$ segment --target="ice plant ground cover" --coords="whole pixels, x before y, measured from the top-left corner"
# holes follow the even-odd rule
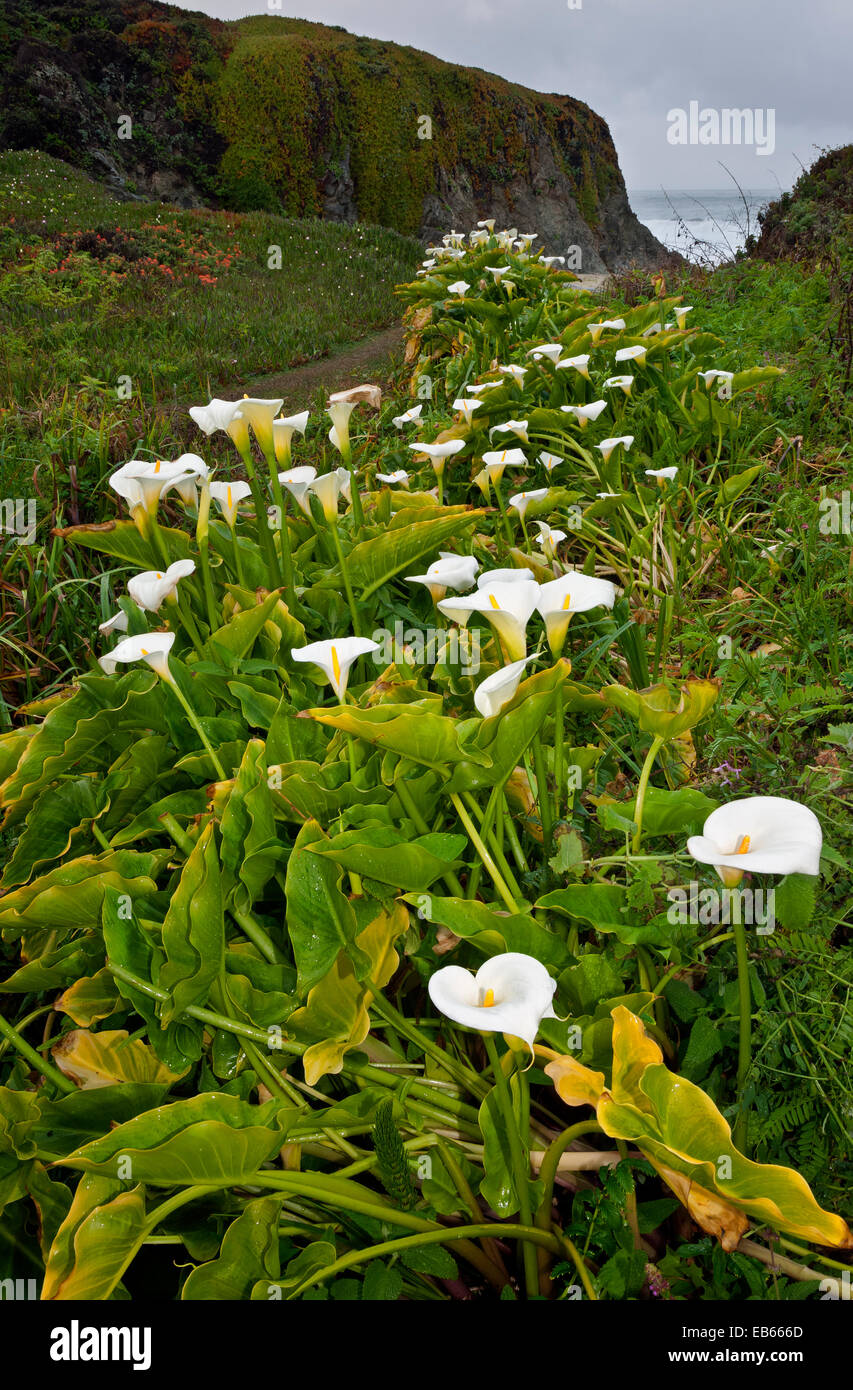
[[[3,950],[0,1151],[4,1221],[43,1273],[43,1299],[145,1296],[136,1255],[167,1239],[163,1270],[181,1299],[724,1298],[809,1296],[850,1263],[847,1057],[850,964],[820,902],[837,903],[848,868],[831,795],[819,798],[762,745],[771,735],[749,725],[749,688],[762,653],[736,664],[730,632],[688,637],[709,575],[739,605],[738,569],[749,550],[786,543],[764,534],[768,464],[751,405],[781,374],[762,362],[729,371],[724,343],[670,295],[608,313],[542,260],[525,236],[486,229],[487,237],[450,235],[406,287],[407,391],[387,402],[365,387],[276,430],[280,399],[198,400],[175,459],[133,458],[110,477],[114,520],[63,529],[62,546],[120,564],[90,668],[65,689],[28,705],[0,743],[0,797],[9,849],[0,885]],[[801,1006],[819,972],[835,976],[842,1005],[813,1019]],[[798,1059],[788,1116],[758,1081]],[[232,463],[208,467],[208,443],[225,438]],[[808,1127],[823,1143],[818,1167],[797,1140]]]

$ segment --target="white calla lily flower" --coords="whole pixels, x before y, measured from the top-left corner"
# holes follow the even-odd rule
[[[179,481],[183,482],[192,475],[176,461],[158,460],[154,461],[132,460],[110,477],[110,484],[128,503],[133,514],[141,509],[152,518],[156,513],[161,494],[167,485]]]
[[[213,482],[210,486],[210,496],[216,503],[229,528],[233,530],[236,524],[239,504],[251,495],[251,487],[247,482],[240,480],[233,482]]]
[[[446,460],[465,448],[465,440],[452,439],[443,442],[427,444],[422,442],[412,443],[407,446],[416,454],[424,454],[429,457],[434,470],[439,477],[443,474]]]
[[[346,461],[350,454],[349,420],[357,402],[351,401],[338,401],[329,403],[326,408],[326,412],[332,423],[328,437],[333,446],[342,456]]]
[[[337,522],[339,497],[343,494],[346,499],[351,493],[351,474],[347,469],[339,468],[317,477],[307,483],[307,488],[317,496],[327,522],[332,523]]]
[[[274,457],[274,421],[284,403],[282,398],[272,399],[244,397],[236,403],[238,411],[234,418],[244,420],[251,428],[265,457],[269,460]]]
[[[138,522],[142,521],[148,514],[145,502],[145,496],[140,482],[127,471],[133,469],[137,461],[133,460],[125,464],[111,475],[108,481],[111,488],[122,500],[126,502],[134,520]]]
[[[574,369],[589,382],[589,369],[590,354],[582,354],[561,360],[557,365],[557,370]]]
[[[115,632],[127,632],[129,624],[129,620],[127,615],[123,610],[119,609],[115,614],[103,623],[100,624],[98,630],[105,635]]]
[[[115,664],[143,660],[164,680],[174,684],[174,679],[168,665],[168,656],[175,640],[175,634],[171,632],[155,632],[125,638],[119,642],[106,659],[110,660],[115,670]]]
[[[453,409],[459,411],[463,416],[467,425],[471,427],[473,416],[476,410],[482,407],[483,402],[476,398],[457,398],[453,403]]]
[[[578,421],[581,427],[585,428],[587,424],[596,420],[607,407],[607,401],[599,400],[585,405],[564,405],[560,407],[561,412],[573,415]]]
[[[474,693],[474,704],[479,713],[485,718],[495,717],[505,705],[513,699],[516,693],[525,668],[535,657],[532,655],[503,667],[480,683]]]
[[[484,1032],[499,1032],[521,1039],[532,1049],[542,1019],[557,1017],[551,1005],[557,984],[538,960],[526,954],[510,952],[489,958],[474,974],[460,966],[448,966],[435,972],[429,980],[428,990],[431,1001],[439,1011],[457,1023]]]
[[[502,386],[504,383],[500,381],[489,381],[481,383],[473,384],[466,386],[466,390],[469,394],[478,395],[484,391]]]
[[[627,436],[614,437],[603,440],[595,446],[602,454],[604,462],[606,463],[616,447],[622,445],[626,452],[630,449],[634,441],[634,436],[626,435]]]
[[[543,264],[550,268],[551,268],[557,265],[566,265],[566,257],[562,255],[555,255],[553,256],[544,256],[541,258]]]
[[[592,338],[592,343],[594,347],[599,341],[605,329],[609,329],[615,331],[625,330],[626,324],[623,319],[616,319],[604,321],[594,324],[588,324],[587,328]]]
[[[647,327],[640,335],[643,338],[655,336],[662,332],[662,324],[658,321]]]
[[[189,414],[196,424],[208,435],[221,430],[227,432],[240,452],[244,452],[249,443],[248,421],[241,416],[236,418],[240,409],[241,401],[228,401],[218,398],[212,398],[207,406],[194,406],[189,408]]]
[[[495,630],[510,661],[522,660],[526,655],[526,627],[537,604],[540,586],[531,578],[515,582],[494,582],[485,584],[474,594],[458,598],[446,598],[438,603],[438,609],[453,621],[465,626],[474,612],[482,614]]]
[[[683,306],[675,307],[673,311],[676,322],[679,329],[683,329],[686,316],[693,311],[693,306]]]
[[[490,440],[492,440],[495,434],[513,434],[524,443],[528,443],[528,420],[510,420],[492,427],[489,432]]]
[[[478,229],[485,229],[490,236],[494,231],[495,223],[496,219],[492,218],[480,220],[477,223]]]
[[[448,293],[460,297],[464,296],[471,287],[469,283],[463,280],[458,280],[447,286]]]
[[[707,371],[700,371],[697,375],[703,379],[708,386],[712,385],[715,380],[720,380],[724,382],[731,382],[734,376],[733,372],[716,369],[711,369]]]
[[[538,458],[538,462],[550,473],[557,467],[566,461],[560,456],[555,455],[546,451],[539,454]]]
[[[630,396],[635,379],[633,375],[625,374],[611,377],[604,381],[602,389],[621,389],[626,396]]]
[[[522,449],[516,448],[507,450],[497,451],[487,451],[482,456],[484,467],[490,481],[499,482],[506,467],[526,467],[527,459]]]
[[[413,407],[397,416],[393,417],[392,422],[397,429],[401,429],[405,424],[412,423],[419,421],[424,406],[422,404]]]
[[[619,349],[615,353],[614,360],[617,365],[623,362],[636,362],[639,367],[645,363],[648,349],[641,345],[635,345]]]
[[[487,589],[495,584],[507,584],[530,581],[532,577],[531,571],[526,567],[511,567],[490,569],[481,573],[477,580],[477,589]]]
[[[501,374],[511,376],[517,385],[523,385],[524,377],[529,369],[521,367],[516,364],[502,365],[497,368]]]
[[[669,466],[658,470],[646,469],[645,474],[658,480],[661,487],[664,482],[671,482],[675,480],[678,470],[678,466]]]
[[[561,542],[567,538],[567,534],[561,530],[553,528],[548,524],[537,519],[534,523],[539,528],[539,542],[545,559],[550,562],[556,559],[557,548]]]
[[[288,417],[279,417],[273,420],[272,426],[275,455],[277,462],[286,468],[290,465],[291,456],[292,438],[295,432],[303,436],[306,430],[310,412],[306,410],[295,415]]]
[[[406,582],[422,584],[429,588],[433,603],[438,603],[449,589],[459,592],[469,589],[473,586],[479,565],[473,556],[459,556],[451,552],[440,552],[440,559],[429,566],[427,572],[421,575],[409,575],[404,577]]]
[[[375,476],[377,481],[390,486],[401,486],[407,490],[409,486],[409,475],[405,470],[399,469],[390,474],[377,473]]]
[[[190,559],[174,561],[164,572],[153,571],[143,572],[132,577],[127,584],[128,593],[140,609],[150,612],[157,612],[165,601],[174,598],[180,579],[187,577],[195,571],[195,563]]]
[[[528,351],[527,355],[532,357],[536,361],[545,358],[550,360],[555,363],[558,362],[564,347],[562,343],[557,342],[555,343],[547,343],[541,344]]]
[[[339,700],[343,702],[352,665],[361,656],[379,650],[378,644],[370,639],[358,637],[350,637],[338,639],[323,640],[290,650],[293,661],[315,664],[323,671]]]
[[[486,266],[485,270],[492,274],[496,284],[500,284],[503,277],[511,270],[511,266],[495,267]]]
[[[792,799],[772,796],[754,796],[735,800],[717,808],[705,821],[702,834],[688,838],[687,851],[699,862],[714,866],[726,886],[735,887],[745,871],[783,875],[795,872],[816,877],[820,872],[820,858],[823,838],[820,821],[808,807]]]
[[[550,489],[545,488],[525,491],[510,497],[508,505],[514,508],[518,513],[520,518],[523,518],[530,503],[543,500],[548,496]]]
[[[537,608],[545,621],[547,637],[552,654],[557,658],[562,651],[572,613],[588,611],[598,606],[613,607],[617,595],[614,583],[571,571],[555,579],[539,586]]]
[[[198,507],[198,495],[197,484],[206,485],[210,478],[210,468],[201,457],[193,453],[184,453],[175,462],[175,467],[182,471],[166,481],[159,496],[163,498],[174,487],[185,506],[194,508]]]
[[[311,485],[317,477],[316,469],[309,465],[303,465],[278,473],[278,480],[288,491],[302,511],[310,518],[311,510],[308,495]]]

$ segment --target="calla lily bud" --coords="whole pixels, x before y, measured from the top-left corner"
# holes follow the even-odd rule
[[[719,679],[707,680],[687,680],[675,696],[666,684],[661,683],[638,692],[619,685],[609,685],[600,692],[607,702],[621,709],[638,722],[640,729],[666,740],[670,740],[698,724],[710,710],[718,697],[720,686]]]
[[[481,682],[474,693],[474,704],[479,713],[485,718],[495,717],[515,696],[525,667],[534,659],[533,655],[505,666]]]

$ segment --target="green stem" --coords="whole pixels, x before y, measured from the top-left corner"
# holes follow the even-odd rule
[[[520,873],[525,874],[529,872],[529,866],[518,836],[504,790],[502,794],[502,809],[504,828],[516,866]]]
[[[472,1225],[438,1230],[388,1241],[348,1253],[316,1273],[288,1294],[288,1299],[298,1298],[309,1288],[346,1269],[355,1267],[370,1260],[431,1244],[444,1244],[452,1241],[469,1243],[473,1240],[491,1237],[500,1238],[520,1238],[545,1248],[556,1255],[561,1253],[559,1239],[530,1227],[512,1223],[492,1223],[480,1222]]]
[[[266,461],[269,469],[272,491],[280,520],[281,554],[281,568],[288,606],[293,608],[295,600],[292,554],[286,515],[286,502],[278,476],[278,471],[275,455],[266,456]]]
[[[552,845],[553,829],[551,818],[551,808],[548,792],[545,762],[540,735],[537,733],[532,742],[532,750],[533,762],[537,785],[537,799],[543,835],[543,853],[546,860],[550,854]]]
[[[238,542],[236,524],[231,530],[231,538],[235,570],[239,583],[243,589],[247,587],[242,559]]]
[[[278,586],[279,578],[278,560],[268,522],[267,504],[257,478],[250,449],[240,454],[246,469],[255,509],[258,538],[266,560],[270,590],[274,589]]]
[[[333,522],[330,527],[341,572],[353,626],[353,631],[356,636],[362,636],[360,619],[351,584],[347,563],[342,550],[337,524]]]
[[[216,630],[220,624],[216,609],[216,602],[212,582],[209,554],[209,538],[206,533],[199,542],[199,551],[206,611],[209,630],[212,632]]]
[[[641,844],[643,814],[645,797],[651,771],[658,754],[665,741],[661,736],[655,734],[643,765],[638,786],[634,814],[634,818],[637,828],[632,845],[633,852],[638,854]]]
[[[248,938],[271,964],[279,964],[283,962],[284,958],[263,928],[255,920],[250,913],[242,910],[233,905],[229,907],[230,915]]]
[[[368,982],[372,995],[370,1005],[381,1017],[394,1026],[398,1032],[421,1050],[425,1056],[430,1056],[451,1076],[470,1093],[484,1100],[489,1088],[470,1067],[458,1061],[435,1043],[413,1024],[387,1000],[372,982]]]
[[[555,793],[555,818],[558,823],[562,818],[562,809],[561,805],[564,787],[564,707],[562,682],[556,686],[554,716],[555,725],[554,746]]]
[[[425,1235],[434,1235],[439,1240],[456,1239],[464,1242],[464,1257],[497,1287],[503,1287],[503,1277],[493,1264],[470,1239],[471,1229],[444,1227],[393,1207],[390,1202],[384,1202],[374,1193],[368,1193],[353,1183],[325,1174],[291,1173],[263,1171],[251,1175],[249,1184],[307,1196],[324,1205],[347,1210]],[[333,1265],[314,1275],[293,1293],[300,1293],[312,1283],[322,1279],[337,1266]],[[378,1247],[374,1245],[352,1254],[369,1259]],[[486,1234],[505,1230],[503,1226],[486,1227]],[[472,1229],[480,1234],[479,1228]]]
[[[738,920],[732,922],[736,948],[739,1010],[739,1031],[737,1081],[739,1111],[733,1127],[733,1143],[742,1153],[746,1153],[748,1115],[743,1096],[751,1063],[751,998],[746,930],[742,921]]]
[[[502,1067],[494,1037],[491,1033],[482,1033],[495,1080],[495,1086],[509,1145],[511,1162],[518,1199],[522,1225],[526,1228],[532,1227],[532,1216],[529,1183],[529,1164],[525,1157],[515,1115],[509,1083]],[[538,1296],[538,1266],[535,1245],[523,1237],[522,1255],[526,1290],[529,1299]],[[524,1084],[523,1072],[518,1073],[520,1083]]]
[[[478,1121],[477,1110],[451,1095],[422,1080],[399,1076],[347,1054],[342,1069],[370,1083],[394,1090],[400,1082],[405,1082],[408,1094],[407,1102],[425,1110],[427,1101],[441,1122],[446,1123],[449,1115],[455,1121],[475,1127]],[[249,1038],[264,1045],[268,1044],[269,1034],[260,1028],[231,1019],[226,1016],[196,1005],[187,1005],[183,1011],[186,1015],[240,1037]],[[169,999],[169,994],[109,960],[107,967],[113,975],[152,999],[163,1002]],[[302,1056],[309,1045],[282,1038],[280,1050],[297,1057]]]
[[[494,860],[483,842],[460,797],[455,793],[451,793],[450,798],[475,848],[494,883],[497,890],[509,910],[515,915],[519,910]]]
[[[639,1228],[636,1193],[632,1174],[630,1191],[626,1195],[626,1215],[632,1235],[635,1250],[642,1250],[643,1246]],[[626,1162],[628,1158],[628,1147],[624,1140],[617,1138],[617,1147],[621,1161]]]
[[[169,608],[174,607],[178,614],[180,620],[186,631],[197,654],[204,659],[205,655],[201,638],[197,626],[190,610],[184,599],[180,595],[176,595],[172,599],[167,601]]]
[[[174,692],[196,732],[199,736],[214,766],[219,780],[224,781],[228,780],[226,774],[218,757],[210,743],[197,716],[175,680],[166,682]]]
[[[0,1013],[0,1033],[22,1057],[26,1059],[34,1069],[42,1075],[64,1094],[72,1094],[78,1089],[75,1083],[42,1057],[30,1044],[25,1041],[11,1024]]]
[[[500,482],[496,479],[493,483],[493,486],[498,503],[502,521],[502,526],[507,543],[512,548],[513,536],[501,490]]]
[[[430,828],[426,821],[420,813],[408,788],[403,777],[399,777],[394,784],[394,789],[408,818],[412,821],[420,835],[430,834]],[[452,870],[442,876],[453,896],[464,897],[463,889],[458,877]]]

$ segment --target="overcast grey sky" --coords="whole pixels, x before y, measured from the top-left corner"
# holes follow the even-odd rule
[[[483,68],[538,90],[564,93],[585,101],[609,122],[628,188],[719,188],[731,185],[719,162],[725,162],[746,188],[790,187],[803,165],[811,164],[819,147],[830,147],[853,140],[851,61],[853,57],[853,0],[295,0],[205,0],[195,3],[176,2],[225,20],[252,14],[278,14],[345,26],[350,32],[411,45],[450,61]],[[691,102],[698,103],[697,111],[729,108],[759,110],[758,141],[749,146],[671,142],[678,131],[668,113],[679,108],[689,115]],[[774,152],[758,154],[757,143]]]

